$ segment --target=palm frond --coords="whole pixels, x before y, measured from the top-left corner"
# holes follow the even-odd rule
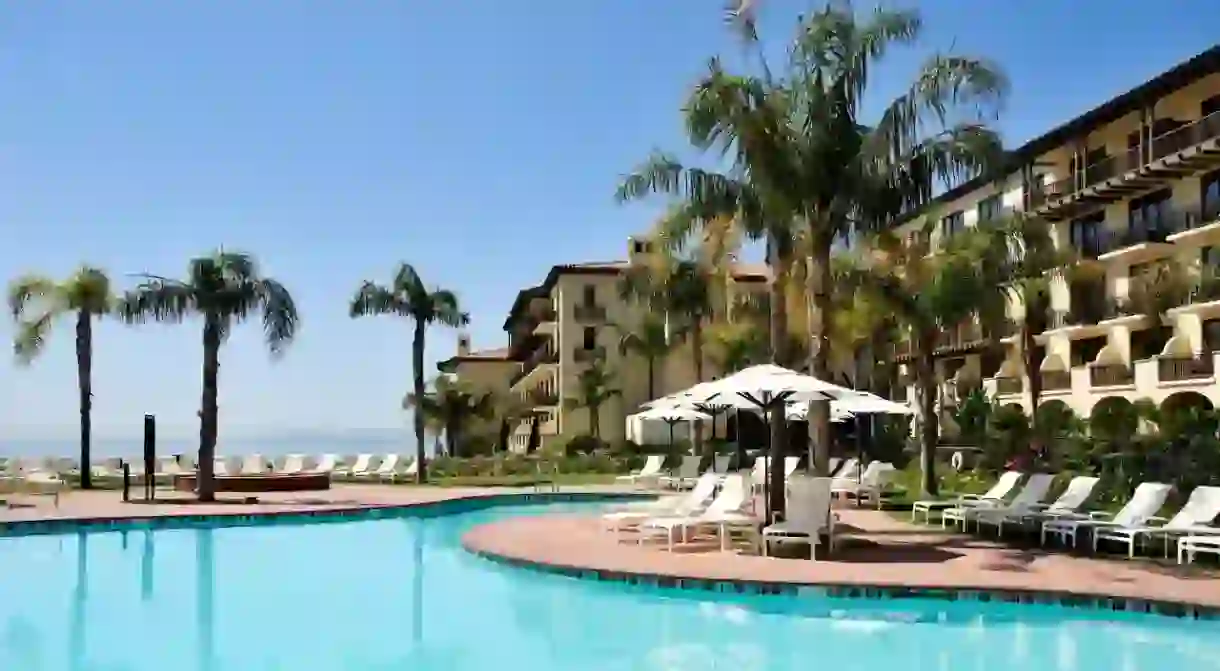
[[[392,290],[370,281],[364,281],[356,292],[349,305],[349,315],[353,318],[366,316],[392,314],[402,316],[409,314],[407,307],[404,302],[395,295]]]
[[[280,355],[286,346],[292,342],[298,329],[300,318],[293,298],[287,288],[276,280],[265,278],[255,281],[262,311],[262,319],[267,345],[273,355]]]
[[[400,263],[395,270],[394,277],[390,290],[396,295],[401,297],[406,304],[414,306],[423,306],[428,304],[428,292],[420,275],[412,265],[407,263]]]
[[[182,321],[188,314],[199,307],[196,294],[193,287],[178,281],[154,276],[145,276],[146,280],[133,289],[124,293],[117,302],[116,311],[121,320],[127,323],[141,324],[150,321],[178,323]],[[210,281],[205,264],[192,262],[192,278]]]
[[[449,290],[439,289],[434,291],[428,296],[427,301],[431,308],[430,312],[435,321],[453,328],[459,328],[468,325],[470,321],[469,313],[461,312],[456,294]]]
[[[14,280],[8,287],[7,303],[14,320],[20,320],[30,304],[38,301],[50,303],[65,303],[60,296],[61,288],[57,283],[48,278],[35,275],[27,275]],[[62,309],[66,309],[67,305],[62,305]]]
[[[13,349],[18,362],[29,365],[42,350],[53,324],[56,313],[48,311],[43,313],[36,318],[19,322],[13,343]]]

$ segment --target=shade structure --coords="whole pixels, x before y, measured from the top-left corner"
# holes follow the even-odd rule
[[[856,415],[875,414],[910,415],[915,414],[909,406],[891,401],[867,392],[857,392],[858,396],[848,397],[831,401],[831,418],[833,422],[845,421]],[[803,420],[807,417],[808,406],[804,404],[789,404],[786,410],[786,415],[789,420]]]
[[[786,419],[790,421],[802,421],[807,418],[808,408],[807,404],[794,403],[786,405],[785,410]],[[831,414],[830,421],[834,423],[839,423],[851,420],[855,416],[851,413],[843,410],[836,406],[836,401],[831,401]]]
[[[670,421],[692,421],[706,419],[707,415],[688,405],[673,404],[650,408],[636,415],[639,419]]]
[[[688,390],[690,399],[695,402],[715,402],[741,409],[753,409],[780,403],[807,403],[812,401],[840,399],[860,395],[855,390],[831,383],[772,364],[762,364],[745,369],[721,380],[700,385],[698,390]]]
[[[645,403],[641,407],[648,409],[670,406],[683,405],[690,405],[698,400],[709,386],[716,384],[716,380],[709,382],[702,382],[684,390],[673,393]]]

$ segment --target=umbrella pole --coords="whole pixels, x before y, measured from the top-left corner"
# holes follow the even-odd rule
[[[771,504],[771,499],[769,493],[770,476],[769,471],[772,466],[771,462],[773,446],[772,436],[769,428],[768,429],[767,449],[764,455],[764,467],[763,472],[764,478],[762,492],[764,499],[764,521],[766,525],[770,525],[772,521],[773,511]],[[769,399],[764,394],[764,401],[766,401],[762,407],[764,421],[768,427],[770,426],[770,414]]]

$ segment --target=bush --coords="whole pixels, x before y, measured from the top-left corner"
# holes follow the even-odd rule
[[[609,447],[607,443],[599,438],[589,435],[581,435],[573,436],[564,446],[563,454],[569,457],[584,454],[590,454],[599,450],[606,451]]]

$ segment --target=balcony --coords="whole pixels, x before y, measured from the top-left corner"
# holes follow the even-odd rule
[[[529,376],[532,372],[540,367],[552,365],[558,363],[558,356],[551,350],[549,344],[534,351],[526,360],[522,362],[522,368],[510,380],[509,384],[510,388],[515,386],[522,380]]]
[[[1190,358],[1157,357],[1157,369],[1159,382],[1169,382],[1193,380],[1209,380],[1214,377],[1214,356],[1209,352],[1200,357]]]
[[[1030,207],[1039,216],[1051,220],[1067,219],[1105,204],[1115,202],[1139,193],[1152,190],[1175,179],[1220,166],[1220,111],[1164,133],[1152,139],[1151,143],[1100,160],[1071,175],[1033,189],[1029,193]]]
[[[1102,316],[1104,321],[1111,321],[1142,316],[1127,297],[1122,297],[1106,296],[1103,306]]]
[[[995,377],[997,395],[1012,395],[1021,394],[1024,388],[1022,379],[1017,377]]]
[[[1069,390],[1071,387],[1071,375],[1069,371],[1043,371],[1041,374],[1041,379],[1043,391],[1054,391]]]
[[[1103,252],[1097,256],[1100,261],[1122,260],[1128,263],[1137,263],[1169,254],[1172,250],[1172,244],[1166,241],[1171,231],[1171,222],[1176,220],[1174,215],[1170,215],[1155,226],[1133,226],[1124,231],[1110,231],[1102,238]]]
[[[540,408],[557,407],[559,404],[559,398],[557,394],[553,392],[541,392],[531,396],[531,401],[535,408]]]
[[[606,311],[604,307],[596,304],[577,304],[574,309],[574,317],[577,322],[585,323],[596,322],[603,322],[606,318]]]
[[[532,332],[536,335],[552,335],[555,333],[557,314],[553,306],[549,305],[536,311],[535,316],[536,322]]]
[[[1109,364],[1105,365],[1088,365],[1090,386],[1097,387],[1128,385],[1134,384],[1134,372],[1131,367],[1124,364]]]
[[[1182,215],[1176,220],[1167,240],[1176,243],[1203,244],[1220,240],[1220,199],[1213,198],[1205,202],[1183,210]]]

